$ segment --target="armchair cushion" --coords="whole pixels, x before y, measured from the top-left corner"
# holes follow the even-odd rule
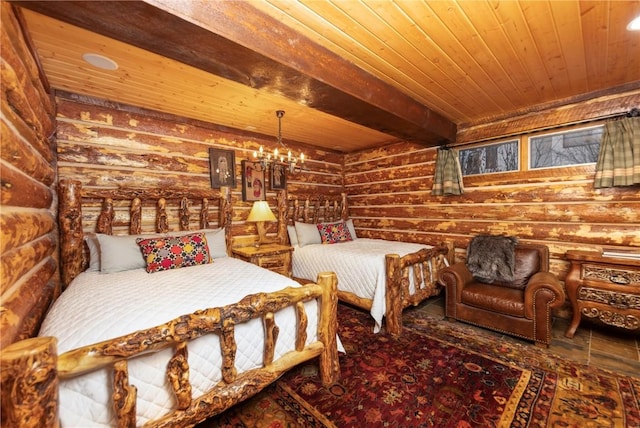
[[[524,289],[533,275],[541,270],[540,256],[538,250],[519,246],[515,248],[515,257],[516,261],[512,281],[505,281],[497,280],[492,283],[495,285],[518,289]]]

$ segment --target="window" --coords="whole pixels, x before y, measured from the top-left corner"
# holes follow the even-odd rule
[[[498,172],[515,171],[519,170],[519,139],[507,141],[489,145],[460,150],[459,157],[463,176]]]
[[[530,169],[544,168],[594,163],[598,160],[599,149],[603,131],[603,126],[595,126],[597,127],[584,128],[575,130],[542,135],[529,138],[530,165]]]

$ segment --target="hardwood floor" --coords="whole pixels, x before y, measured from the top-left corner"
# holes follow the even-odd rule
[[[600,326],[582,321],[573,339],[565,338],[564,333],[568,325],[569,320],[555,318],[553,323],[552,342],[546,351],[550,354],[558,355],[590,365],[633,376],[640,377],[640,335],[636,335],[617,329]],[[416,309],[432,316],[444,317],[444,296],[439,296],[427,300]],[[482,331],[491,333],[503,340],[511,340],[529,343],[523,340],[488,330],[482,329]]]

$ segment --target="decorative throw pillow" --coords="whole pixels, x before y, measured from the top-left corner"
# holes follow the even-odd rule
[[[188,231],[168,232],[167,236],[179,237],[181,236],[198,233],[204,233],[207,241],[210,255],[212,259],[228,257],[226,243],[225,228],[206,229],[203,229]]]
[[[331,244],[348,241],[352,241],[352,237],[348,228],[345,222],[341,221],[340,222],[328,223],[321,223],[317,225],[317,228],[320,233],[322,244]]]
[[[150,273],[210,263],[210,257],[206,238],[204,233],[196,233],[177,237],[166,237],[147,239],[138,239],[137,241],[146,262],[146,270]]]
[[[312,244],[321,244],[322,242],[320,235],[317,228],[315,224],[310,224],[299,222],[295,222],[295,227],[298,244],[301,247]]]
[[[159,235],[117,235],[95,234],[99,241],[100,259],[100,269],[101,273],[112,273],[129,270],[137,269],[145,267],[145,261],[141,255],[139,246],[136,243],[138,239],[156,237]]]

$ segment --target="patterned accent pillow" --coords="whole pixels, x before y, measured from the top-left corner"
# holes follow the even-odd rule
[[[352,241],[353,239],[349,230],[345,222],[341,221],[340,222],[328,223],[321,223],[317,225],[318,231],[320,232],[321,240],[322,244],[331,244],[348,241]]]
[[[136,240],[142,251],[146,264],[146,269],[148,273],[152,273],[161,271],[210,263],[212,261],[210,257],[206,238],[204,233],[197,233],[176,237],[161,237],[145,239],[141,238]]]

